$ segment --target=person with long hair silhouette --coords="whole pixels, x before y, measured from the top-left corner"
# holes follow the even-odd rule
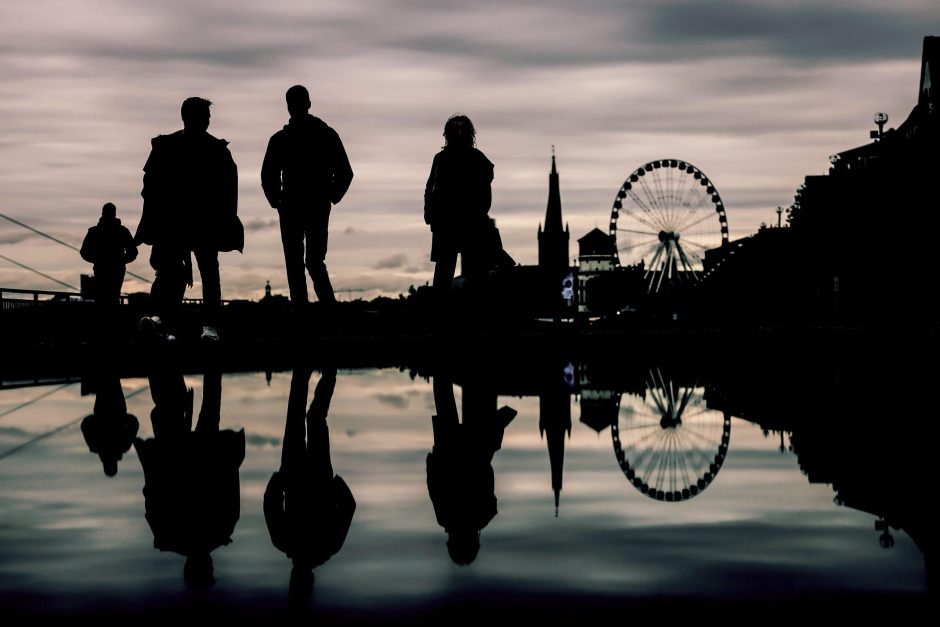
[[[346,539],[356,507],[355,499],[343,478],[334,472],[331,461],[327,417],[336,382],[336,368],[331,366],[324,368],[308,410],[306,404],[312,370],[307,367],[295,368],[292,375],[280,469],[272,475],[265,491],[263,509],[272,544],[289,557],[293,564],[290,583],[291,598],[296,602],[308,601],[312,592],[314,578],[313,569],[323,564],[341,549]]]
[[[445,373],[436,373],[433,377],[433,390],[436,412],[432,417],[434,445],[426,460],[427,486],[438,523],[448,534],[447,546],[450,557],[457,565],[466,565],[474,562],[480,547],[480,533],[497,514],[497,502],[492,458],[501,447],[504,430],[516,415],[516,411],[507,405],[497,410],[497,396],[492,387],[481,381],[472,381],[465,384],[463,391],[463,422],[459,420],[451,378]]]
[[[488,215],[492,200],[491,183],[493,179],[493,163],[475,146],[476,131],[472,122],[466,115],[458,114],[449,118],[445,124],[443,134],[446,145],[434,157],[424,196],[424,219],[432,231],[431,259],[435,264],[433,287],[439,301],[444,301],[452,288],[458,252],[461,254],[462,273],[469,287],[487,273],[489,260],[488,237],[493,227]]]
[[[221,374],[215,370],[204,374],[203,399],[195,430],[191,430],[193,414],[193,390],[186,387],[181,371],[165,367],[149,377],[154,406],[151,415],[154,437],[146,440],[135,438],[134,445],[144,470],[144,490],[146,519],[154,534],[154,547],[162,551],[171,551],[185,556],[184,579],[191,587],[206,587],[214,581],[211,552],[221,546],[229,544],[240,514],[239,468],[245,456],[245,430],[220,430]]]

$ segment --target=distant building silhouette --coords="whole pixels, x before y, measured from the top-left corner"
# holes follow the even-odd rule
[[[612,272],[616,266],[616,254],[613,238],[599,229],[595,228],[578,240],[579,248],[577,284],[577,300],[579,313],[587,313],[590,309],[592,302],[592,294],[590,284],[592,280],[602,274]]]

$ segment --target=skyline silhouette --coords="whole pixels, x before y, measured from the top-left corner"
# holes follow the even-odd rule
[[[308,31],[322,14],[305,7],[294,21],[277,14],[260,23],[239,3],[194,14],[188,7],[151,8],[157,22],[150,32],[144,16],[125,15],[115,27],[86,19],[80,33],[64,11],[42,19],[16,6],[5,9],[3,39],[18,56],[2,53],[6,87],[19,97],[9,100],[7,143],[0,150],[3,212],[27,219],[77,245],[96,207],[113,200],[129,225],[139,217],[138,172],[154,129],[174,129],[177,102],[197,92],[217,103],[214,131],[231,141],[234,158],[247,173],[259,170],[268,134],[283,122],[282,89],[297,80],[309,86],[314,107],[340,131],[361,177],[332,219],[336,259],[330,262],[336,289],[366,290],[363,295],[396,294],[431,278],[424,254],[430,242],[416,207],[441,119],[458,110],[487,131],[481,147],[497,166],[493,210],[507,248],[520,263],[535,263],[537,247],[529,232],[544,212],[544,164],[554,143],[565,166],[564,206],[573,234],[602,223],[624,174],[652,159],[676,155],[700,166],[721,185],[722,196],[734,216],[734,234],[746,234],[775,219],[774,208],[789,203],[804,174],[825,171],[829,153],[863,143],[874,111],[888,111],[893,124],[909,111],[921,37],[940,31],[937,15],[916,2],[866,7],[846,16],[834,3],[816,3],[791,11],[749,2],[733,38],[724,29],[739,13],[728,6],[698,17],[694,6],[668,13],[658,6],[594,6],[573,17],[565,6],[507,8],[509,29],[488,28],[485,7],[463,9],[466,20],[438,21],[438,9],[417,17],[395,2],[371,12],[349,8],[350,16],[325,34]],[[244,269],[234,257],[223,261],[223,281],[232,297],[260,296],[266,279],[284,294],[277,229],[254,181],[243,176],[240,188],[249,248],[258,254]],[[75,258],[2,224],[3,254],[60,278],[80,267]],[[201,27],[207,19],[220,18],[252,34],[251,43]],[[0,285],[23,284],[21,270],[5,262],[0,265]],[[128,79],[142,75],[151,77],[146,89],[126,89]],[[55,185],[35,185],[35,177],[55,167]],[[92,2],[82,17],[109,14]],[[86,69],[69,73],[49,58]],[[395,25],[390,36],[382,36],[375,25]],[[317,40],[314,49],[295,46],[296,40]],[[613,36],[611,25],[620,25],[630,36]],[[129,269],[146,271],[146,260],[139,260]],[[844,36],[829,37],[833,22]],[[128,278],[131,291],[145,286]]]

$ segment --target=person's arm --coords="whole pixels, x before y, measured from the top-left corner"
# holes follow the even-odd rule
[[[334,130],[333,135],[335,140],[333,168],[331,186],[331,203],[338,204],[347,192],[353,177],[353,173],[345,149],[341,140]]]
[[[122,227],[123,231],[122,235],[124,240],[122,247],[124,254],[123,258],[125,264],[133,262],[138,257],[138,250],[129,231],[126,227]]]
[[[437,177],[437,169],[438,161],[436,156],[435,156],[426,185],[424,196],[424,219],[425,223],[433,228],[433,224],[436,218],[435,213],[435,192]]]
[[[281,203],[281,196],[282,184],[281,180],[282,168],[280,161],[280,151],[278,146],[277,135],[270,138],[263,161],[261,172],[261,182],[263,191],[267,200],[272,208],[278,208]]]
[[[286,519],[284,507],[283,481],[280,472],[274,472],[267,485],[263,499],[263,512],[272,543],[277,549],[285,553],[288,551],[286,531]]]
[[[90,263],[95,263],[97,256],[97,239],[94,227],[89,229],[83,241],[80,251],[80,255],[82,259]]]

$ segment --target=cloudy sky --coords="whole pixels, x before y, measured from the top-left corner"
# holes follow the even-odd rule
[[[298,82],[309,87],[314,111],[341,134],[356,175],[349,193],[333,213],[328,264],[341,299],[397,293],[430,279],[430,237],[422,218],[423,186],[447,116],[460,110],[478,126],[478,145],[496,165],[493,210],[508,250],[521,264],[537,261],[536,230],[544,215],[552,144],[556,146],[564,212],[574,239],[607,222],[618,187],[632,170],[652,159],[679,158],[695,164],[714,181],[726,205],[733,239],[776,219],[775,207],[788,204],[805,175],[826,172],[828,154],[866,142],[873,112],[885,110],[898,125],[916,102],[923,35],[940,35],[940,14],[934,0],[552,0],[476,1],[360,0],[226,1],[34,0],[0,3],[0,211],[77,245],[107,200],[117,203],[120,218],[133,230],[141,212],[141,171],[153,136],[178,130],[180,101],[194,94],[214,100],[211,133],[228,140],[240,172],[240,214],[246,226],[246,252],[222,255],[224,296],[259,298],[268,279],[276,291],[287,292],[275,215],[260,193],[259,170],[268,137],[287,121],[283,92]],[[75,253],[0,220],[0,253],[75,286],[88,267]],[[0,286],[60,289],[58,285],[0,259]],[[150,277],[146,248],[130,270]],[[147,289],[129,277],[125,290]]]

